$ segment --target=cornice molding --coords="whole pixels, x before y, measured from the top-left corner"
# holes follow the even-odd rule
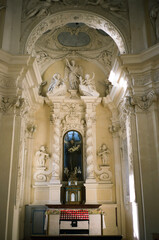
[[[140,72],[152,69],[157,68],[159,67],[159,60],[158,62],[159,57],[159,53],[158,51],[159,47],[159,43],[142,52],[138,54],[126,54],[122,55],[119,57],[121,61],[123,66],[128,68],[130,72]]]

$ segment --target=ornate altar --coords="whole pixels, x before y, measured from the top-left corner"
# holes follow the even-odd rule
[[[78,80],[71,77],[68,82],[61,78],[59,74],[54,73],[52,81],[46,94],[49,107],[50,120],[49,133],[50,136],[49,141],[50,151],[45,153],[50,155],[44,161],[45,169],[40,169],[35,166],[34,175],[34,203],[39,204],[43,203],[58,204],[62,204],[64,211],[68,206],[73,209],[77,207],[81,209],[88,204],[103,204],[112,202],[115,196],[112,181],[112,177],[109,154],[110,154],[109,147],[98,139],[101,144],[101,148],[97,151],[96,133],[97,133],[96,118],[97,105],[101,103],[101,99],[96,91],[94,79],[94,74],[91,79],[89,75],[82,75]],[[49,217],[50,224],[55,226],[60,222],[60,215],[51,214]],[[93,214],[88,219],[96,219],[90,221],[100,222],[100,215],[98,216],[92,218]],[[98,111],[103,111],[106,118],[107,115],[100,105]],[[98,128],[102,131],[103,125],[100,127],[98,122]],[[73,86],[69,86],[72,82],[77,83]],[[67,225],[62,221],[60,226]],[[103,133],[103,139],[105,139],[105,133]],[[112,211],[115,211],[115,205]],[[59,229],[57,225],[55,229]],[[66,87],[68,88],[66,92]]]
[[[97,205],[92,205],[46,205],[50,208],[46,211],[46,226],[47,234],[50,235],[78,235],[76,234],[85,235],[102,235],[103,223],[103,213],[101,209],[98,207],[101,205]]]

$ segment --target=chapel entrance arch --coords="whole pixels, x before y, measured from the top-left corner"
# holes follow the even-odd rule
[[[87,25],[92,28],[99,29],[103,30],[105,32],[113,39],[116,44],[118,48],[120,53],[123,54],[127,52],[127,48],[125,40],[122,33],[121,32],[112,22],[104,17],[94,13],[86,11],[72,10],[68,10],[70,11],[64,11],[53,14],[45,18],[36,25],[32,30],[30,28],[30,34],[26,30],[27,37],[26,35],[25,53],[29,54],[33,53],[35,43],[40,37],[44,33],[53,29],[59,28],[69,23],[83,23]]]

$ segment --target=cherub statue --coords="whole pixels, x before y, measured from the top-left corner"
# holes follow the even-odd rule
[[[110,154],[110,150],[107,148],[106,144],[102,144],[98,152],[97,153],[98,156],[101,157],[102,163],[104,165],[109,165],[109,161],[108,154]]]

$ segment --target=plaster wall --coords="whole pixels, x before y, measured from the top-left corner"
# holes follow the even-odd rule
[[[6,51],[5,55],[1,50],[0,59],[0,65],[1,71],[0,80],[1,109],[0,107],[1,121],[0,131],[3,138],[0,138],[0,147],[2,159],[0,163],[1,196],[1,225],[0,238],[5,240],[18,239],[19,225],[18,223],[21,209],[24,204],[33,202],[42,203],[46,202],[59,201],[59,188],[52,186],[38,186],[36,190],[30,187],[32,183],[32,178],[34,170],[34,159],[35,153],[40,145],[44,144],[48,145],[48,152],[51,148],[49,142],[50,136],[49,109],[43,103],[37,93],[37,87],[41,80],[38,67],[33,61],[29,61],[30,56],[25,63],[27,67],[22,69],[21,65],[24,61],[25,56],[22,56],[20,62],[16,56],[19,52],[21,29],[21,18],[22,0],[6,1],[1,2],[7,7],[0,10],[0,18],[1,22],[0,31],[0,46]],[[129,24],[131,35],[128,39],[132,40],[126,44],[133,54],[127,56],[126,62],[121,60],[120,67],[125,70],[129,80],[127,81],[129,84],[126,93],[130,100],[133,94],[139,94],[139,102],[129,102],[129,108],[135,108],[134,126],[136,126],[134,134],[132,134],[132,138],[135,142],[132,159],[129,155],[129,160],[133,159],[134,165],[135,190],[136,196],[134,203],[138,203],[139,215],[139,239],[144,240],[148,240],[152,239],[152,233],[158,232],[158,204],[159,200],[157,184],[158,183],[159,155],[158,103],[153,103],[147,111],[142,112],[138,111],[137,107],[141,108],[140,101],[143,102],[141,96],[153,89],[158,99],[158,76],[157,72],[158,48],[157,44],[145,51],[149,45],[156,43],[155,32],[150,22],[148,10],[155,2],[146,1],[146,8],[143,1],[133,1],[129,0]],[[26,157],[25,170],[22,174],[23,184],[24,190],[22,205],[16,204],[16,200],[19,152],[20,121],[12,112],[11,114],[5,113],[2,98],[4,96],[10,97],[12,85],[12,76],[15,76],[16,83],[14,91],[20,89],[19,79],[24,79],[24,89],[29,104],[33,106],[40,102],[41,105],[34,120],[36,120],[37,128],[34,137],[30,134],[24,144],[25,148],[23,153]],[[98,104],[96,111],[97,119],[96,144],[97,150],[103,140],[108,143],[111,151],[110,158],[111,170],[113,174],[113,186],[108,188],[103,184],[91,185],[94,189],[93,193],[97,202],[101,202],[103,208],[107,214],[105,217],[108,228],[104,230],[105,234],[118,234],[122,233],[116,225],[116,202],[122,205],[122,201],[118,199],[117,189],[119,189],[115,183],[116,178],[115,163],[115,154],[113,153],[118,151],[113,147],[113,141],[107,129],[110,123],[109,117],[111,117],[110,111]],[[132,215],[132,206],[127,197],[125,203],[122,213],[125,214],[126,224],[125,224],[127,239],[135,239],[133,232],[134,225]],[[103,72],[93,64],[86,61],[77,59],[77,62],[84,67],[85,73],[95,71],[96,79],[100,81],[96,88],[104,97],[105,91],[101,84],[104,80]],[[59,71],[63,77],[64,71],[64,59],[52,68],[48,74],[44,74],[44,80],[50,81],[53,74]],[[87,187],[87,199],[91,200],[92,189]],[[133,71],[144,76],[136,80],[132,73]],[[113,101],[118,107],[122,96],[118,96],[118,92],[114,92],[117,96],[118,101]],[[151,69],[152,67],[151,77],[144,77],[145,72]],[[29,132],[27,122],[26,124],[26,132]],[[117,207],[117,212],[120,212],[121,206]],[[97,156],[97,163],[100,164],[100,160]],[[126,105],[123,113],[128,110]],[[19,221],[24,221],[24,215]],[[122,87],[117,84],[116,89]],[[11,66],[15,63],[17,63],[16,67]],[[23,234],[20,234],[20,238],[23,239]],[[150,40],[149,33],[153,35]],[[145,22],[149,23],[148,28]],[[56,194],[52,195],[55,189]],[[130,90],[130,85],[132,88],[132,93]],[[25,45],[24,40],[22,45]]]

